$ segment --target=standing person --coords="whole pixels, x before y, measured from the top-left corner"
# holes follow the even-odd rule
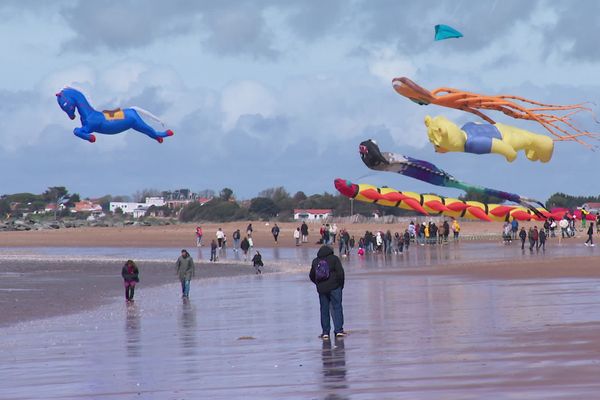
[[[271,230],[271,232],[273,236],[275,243],[278,244],[278,238],[280,231],[280,229],[276,223],[275,224]]]
[[[586,246],[588,246],[588,242],[590,243],[589,246],[595,246],[593,243],[593,234],[594,232],[593,225],[591,222],[587,231],[588,238],[585,243]]]
[[[319,250],[316,257],[312,262],[309,278],[316,286],[319,296],[321,321],[322,333],[319,338],[325,339],[329,339],[331,325],[330,317],[332,317],[334,325],[334,333],[335,337],[343,337],[346,335],[343,329],[344,317],[343,318],[342,293],[345,279],[345,275],[343,267],[339,257],[335,256],[333,251],[329,246],[323,245]]]
[[[519,237],[521,241],[521,249],[524,250],[524,247],[527,236],[527,231],[526,233],[525,227],[521,227],[521,229],[519,233]]]
[[[330,235],[330,239],[333,244],[337,243],[336,242],[337,235],[338,229],[336,224],[335,223],[331,226],[330,227],[329,231]]]
[[[255,254],[252,259],[253,267],[255,268],[256,274],[262,274],[262,272],[260,268],[264,266],[260,252],[257,250]]]
[[[450,227],[447,220],[444,220],[443,225],[443,240],[444,242],[448,242],[448,238],[450,229]]]
[[[355,240],[354,236],[351,236],[348,242],[349,246],[349,251],[352,251],[354,249],[355,245]]]
[[[192,258],[186,250],[182,248],[180,257],[176,260],[176,271],[181,283],[182,291],[182,298],[189,298],[190,283],[195,274],[195,268],[194,263]]]
[[[568,235],[567,229],[569,225],[569,223],[566,216],[564,217],[559,222],[559,226],[561,229],[561,239],[565,238],[565,235],[569,236]]]
[[[241,242],[240,247],[244,255],[244,259],[246,262],[247,258],[248,252],[250,248],[250,244],[248,238],[246,237],[243,238]]]
[[[519,229],[519,224],[518,222],[514,217],[511,222],[511,228],[512,238],[514,241],[517,237]]]
[[[411,239],[410,233],[408,229],[406,229],[404,233],[404,245],[406,249],[407,250],[408,250],[410,243],[410,237]]]
[[[600,212],[599,210],[596,214],[596,233],[600,233]]]
[[[307,243],[308,241],[308,226],[304,220],[300,228],[300,232],[302,236],[302,243]]]
[[[293,236],[295,240],[295,244],[296,246],[300,246],[300,240],[301,234],[300,227],[299,227],[294,231]]]
[[[135,285],[139,282],[139,271],[136,265],[132,260],[128,260],[123,266],[121,275],[124,280],[126,302],[133,302],[134,293],[135,289]]]
[[[197,247],[203,246],[202,245],[202,241],[203,231],[201,227],[197,225],[196,230],[196,243]]]
[[[219,251],[222,248],[225,236],[223,230],[222,232],[222,228],[218,228],[216,235],[218,247]]]
[[[540,248],[541,247],[544,252],[545,250],[545,244],[547,236],[548,236],[545,230],[543,229],[541,229],[539,233],[539,243],[538,248]]]
[[[232,237],[234,242],[234,249],[233,247],[234,252],[237,252],[239,248],[240,244],[241,234],[239,229],[236,229],[233,233]]]
[[[253,230],[252,223],[248,223],[250,224],[248,225],[246,230],[247,234],[247,237],[250,238],[252,237]]]
[[[217,254],[217,250],[218,246],[217,242],[213,239],[211,243],[211,247],[210,260],[212,262],[216,262],[218,258]]]
[[[460,227],[460,225],[456,219],[453,219],[452,226],[453,236],[453,240],[455,240],[455,241],[459,239]]]

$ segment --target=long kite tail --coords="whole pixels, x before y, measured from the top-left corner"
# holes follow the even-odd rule
[[[150,112],[142,108],[135,106],[129,107],[134,110],[140,114],[147,116],[151,119],[159,123],[164,127],[165,125],[165,123],[159,118]]]

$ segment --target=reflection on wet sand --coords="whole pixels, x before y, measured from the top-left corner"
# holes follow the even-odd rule
[[[197,334],[198,335],[196,316],[196,311],[190,299],[182,299],[181,310],[179,318],[179,326],[178,333],[180,341],[179,344],[179,352],[181,360],[182,372],[184,376],[196,374],[198,371],[196,367],[198,352]]]
[[[140,347],[141,345],[141,320],[140,313],[135,303],[128,303],[126,306],[126,319],[125,323],[126,343],[127,355],[131,358],[138,358],[141,353]]]
[[[343,391],[348,388],[348,384],[346,380],[346,365],[345,346],[343,338],[332,340],[323,340],[321,356],[322,360],[323,388],[325,394],[324,399],[331,400],[340,400],[349,398],[345,395],[342,395]]]

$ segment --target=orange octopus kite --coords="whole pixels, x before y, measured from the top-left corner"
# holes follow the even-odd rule
[[[495,124],[493,120],[478,110],[492,110],[499,111],[515,119],[522,119],[535,121],[542,125],[546,130],[556,137],[556,141],[572,140],[589,147],[594,147],[578,139],[580,137],[587,137],[598,139],[598,134],[578,129],[571,121],[571,116],[583,111],[593,113],[591,109],[583,105],[586,103],[570,105],[553,105],[540,103],[520,97],[507,95],[489,96],[482,95],[451,88],[441,87],[431,92],[405,77],[392,79],[393,87],[397,93],[421,105],[433,104],[465,111],[476,115],[490,123]],[[555,111],[564,112],[564,115],[557,115]]]

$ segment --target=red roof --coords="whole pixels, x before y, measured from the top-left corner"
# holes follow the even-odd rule
[[[332,213],[332,209],[294,209],[294,214],[300,213],[319,214],[328,214]]]
[[[585,206],[586,204],[588,208],[591,208],[596,209],[600,208],[600,203],[596,202],[588,202],[590,203],[585,203]]]

